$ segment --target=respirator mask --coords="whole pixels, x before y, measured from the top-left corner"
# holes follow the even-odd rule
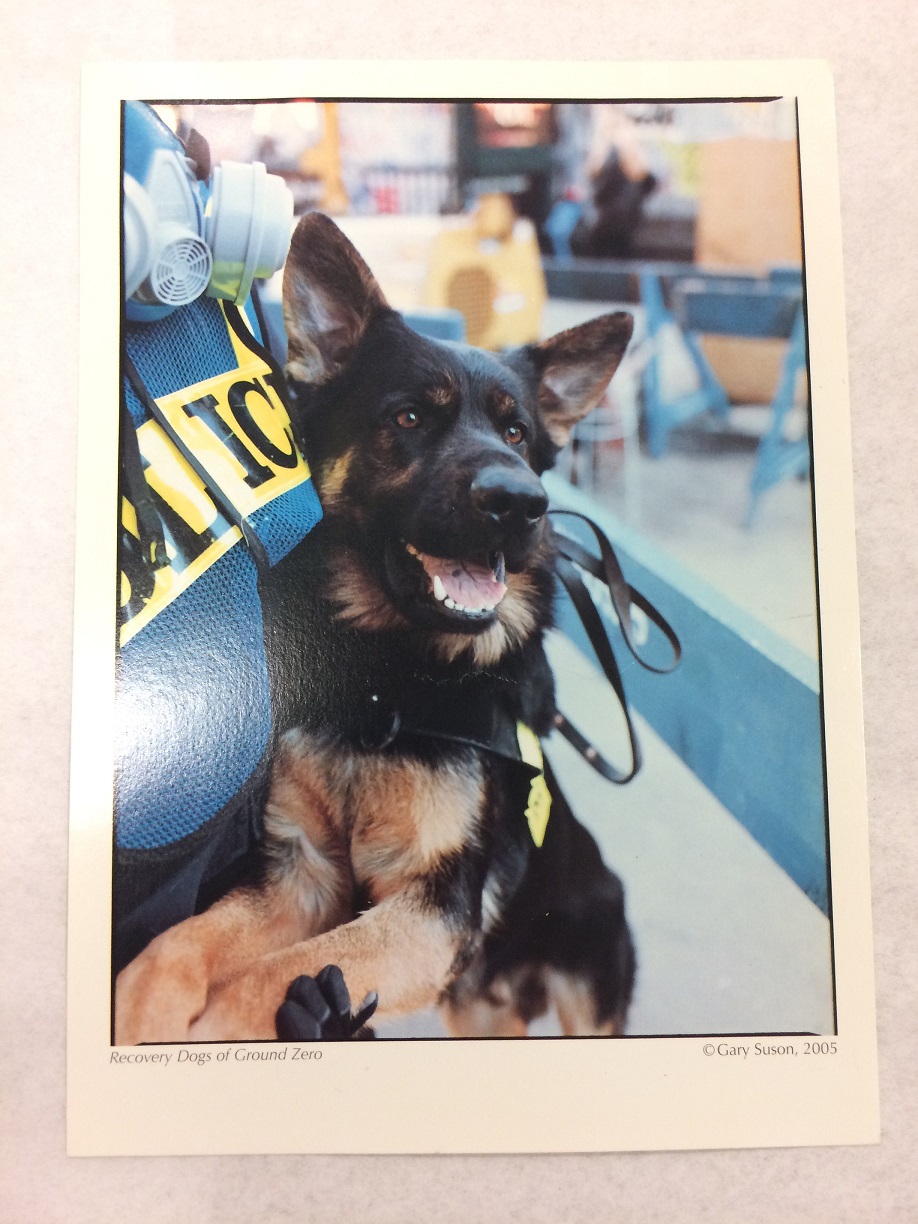
[[[124,104],[123,269],[127,319],[154,322],[205,294],[241,305],[248,298],[254,278],[270,277],[284,265],[294,224],[292,193],[279,176],[267,173],[262,163],[245,164],[227,161],[210,168],[206,143],[197,135],[187,146],[196,156],[188,157],[184,146],[148,105],[131,100]]]

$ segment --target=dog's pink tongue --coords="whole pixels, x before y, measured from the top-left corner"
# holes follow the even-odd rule
[[[490,568],[466,561],[462,562],[422,555],[420,559],[432,583],[438,577],[447,597],[456,604],[474,611],[492,607],[502,599],[506,591],[506,584],[498,579]]]

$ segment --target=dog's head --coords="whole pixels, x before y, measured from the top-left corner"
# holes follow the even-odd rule
[[[541,626],[550,589],[551,548],[546,496],[539,477],[552,463],[574,425],[599,402],[633,332],[629,314],[608,314],[545,341],[498,356],[471,347],[442,343],[415,334],[387,304],[369,269],[335,224],[319,213],[302,218],[293,237],[284,278],[284,314],[288,340],[287,370],[297,425],[337,547],[329,595],[345,618],[368,630],[411,629],[450,658],[469,650],[480,665],[490,664]]]

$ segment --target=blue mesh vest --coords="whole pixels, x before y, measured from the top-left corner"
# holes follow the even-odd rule
[[[115,805],[114,966],[116,971],[160,932],[202,908],[233,880],[260,836],[272,718],[258,584],[259,570],[276,564],[302,540],[322,514],[308,468],[293,439],[280,370],[263,344],[256,313],[203,297],[155,323],[126,327],[121,431],[119,647]]]

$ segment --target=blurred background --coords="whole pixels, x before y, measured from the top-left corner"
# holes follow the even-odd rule
[[[318,208],[332,215],[363,255],[393,306],[421,333],[498,349],[539,340],[608,310],[628,309],[635,317],[635,337],[599,408],[581,424],[549,483],[554,504],[587,511],[615,541],[627,578],[658,606],[683,639],[684,662],[665,680],[625,663],[625,683],[637,713],[646,766],[633,785],[614,791],[562,742],[547,744],[553,767],[609,863],[625,880],[640,969],[629,1033],[832,1032],[834,1021],[810,453],[800,192],[794,99],[730,102],[330,102],[305,99],[277,103],[159,106],[171,127],[204,135],[214,160],[260,161],[290,184],[299,213]],[[551,647],[564,713],[613,759],[624,758],[623,729],[576,622],[562,605]],[[389,1034],[438,1035],[436,1016],[422,1016]],[[279,320],[281,273],[262,289],[268,310]],[[655,631],[640,624],[653,655]]]
[[[625,308],[636,314],[636,341],[601,410],[582,426],[564,468],[567,477],[708,582],[803,650],[816,656],[815,609],[804,363],[785,369],[801,292],[801,232],[794,100],[731,103],[321,102],[306,99],[293,102],[160,107],[171,126],[197,128],[210,144],[212,160],[258,160],[287,180],[300,213],[316,207],[334,216],[365,257],[392,304],[428,330],[496,349],[541,338],[605,310]],[[792,382],[775,410],[783,373]]]

